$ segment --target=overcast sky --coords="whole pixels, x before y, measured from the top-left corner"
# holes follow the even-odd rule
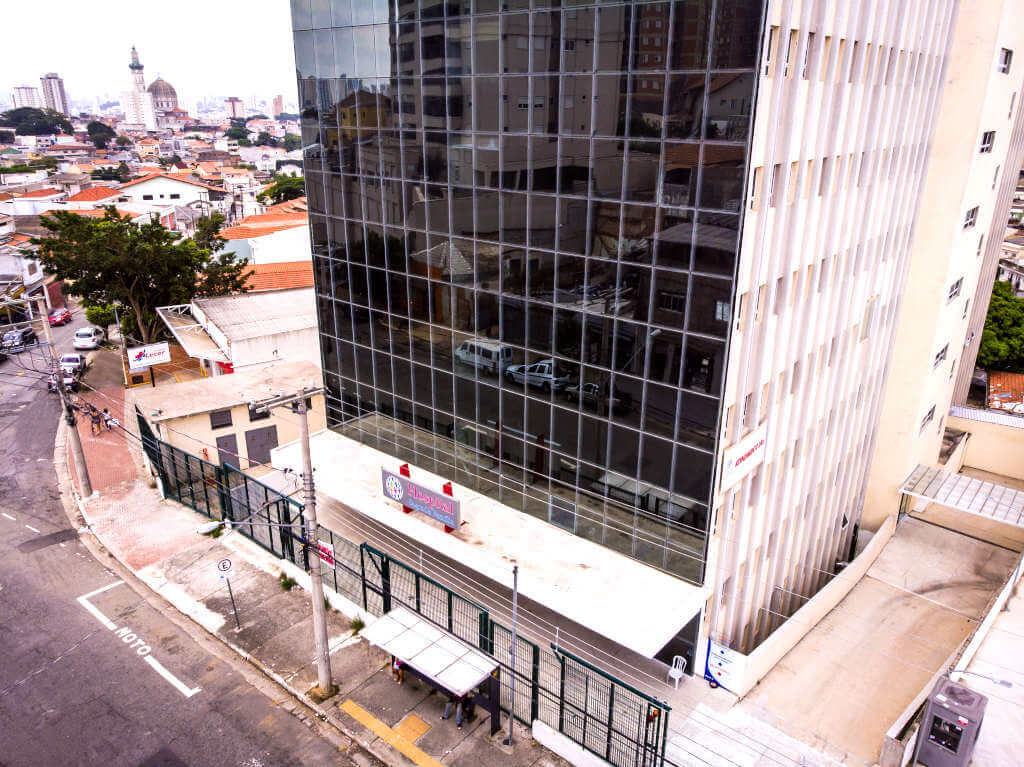
[[[286,102],[295,100],[296,87],[289,0],[176,0],[170,3],[106,0],[100,4],[78,0],[54,0],[41,4],[3,0],[2,25],[7,31],[0,49],[0,95],[9,102],[13,85],[40,85],[39,76],[54,70],[63,78],[70,99],[89,99],[106,93],[115,98],[130,87],[130,49],[135,44],[144,67],[147,84],[159,75],[172,84],[185,107],[205,96],[236,95],[246,100],[253,94],[264,100],[283,93]]]

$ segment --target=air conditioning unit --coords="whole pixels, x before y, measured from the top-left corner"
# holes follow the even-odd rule
[[[928,698],[918,735],[917,751],[919,763],[931,767],[966,767],[970,762],[977,740],[987,704],[987,697],[943,677],[937,684]]]

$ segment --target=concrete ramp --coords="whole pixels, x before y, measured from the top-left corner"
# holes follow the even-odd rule
[[[886,730],[973,631],[1014,568],[1019,556],[1015,552],[909,517],[903,521],[872,567],[850,593],[794,647],[739,705],[790,734],[807,736],[810,732],[849,756],[850,765],[877,762]]]

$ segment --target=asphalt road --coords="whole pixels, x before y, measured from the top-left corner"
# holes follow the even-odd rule
[[[139,592],[94,558],[71,527],[61,505],[52,460],[59,410],[57,396],[48,392],[42,375],[43,349],[22,353],[0,363],[0,767],[20,765],[247,765],[378,765],[382,763],[337,736],[323,738],[318,721],[304,722],[285,710],[286,696],[212,640],[164,614],[167,608],[141,587]],[[86,323],[77,311],[74,324],[53,330],[58,352],[70,351],[72,332]]]

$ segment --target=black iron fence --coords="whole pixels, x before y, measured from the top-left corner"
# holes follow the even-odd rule
[[[325,586],[379,617],[399,604],[420,614],[470,644],[492,655],[501,667],[501,707],[528,727],[538,719],[616,767],[664,767],[669,707],[556,646],[542,651],[538,645],[517,634],[514,673],[510,651],[514,633],[491,618],[487,608],[465,597],[400,560],[365,543],[359,545],[321,526],[317,535],[332,551],[323,570]],[[211,518],[232,521],[232,528],[271,552],[309,572],[309,547],[304,538],[303,505],[228,465],[217,466],[157,439],[142,417],[138,417],[143,448],[161,483],[163,494]]]

